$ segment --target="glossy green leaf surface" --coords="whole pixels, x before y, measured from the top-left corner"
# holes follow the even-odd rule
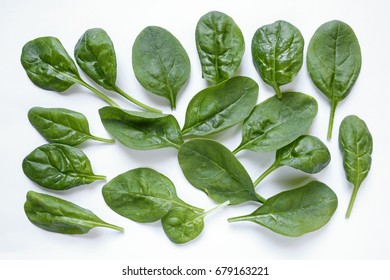
[[[95,175],[92,170],[91,164],[88,158],[80,149],[66,145],[60,144],[44,144],[34,150],[24,158],[22,165],[24,174],[30,179],[44,188],[55,190],[64,190],[85,184],[88,184],[97,180],[104,180],[106,176]]]
[[[365,122],[354,114],[349,116],[345,117],[340,126],[339,133],[339,144],[343,157],[343,164],[347,180],[353,184],[353,191],[347,213],[347,217],[349,217],[351,213],[357,193],[363,181],[367,176],[370,170],[372,161],[371,155],[373,150],[373,141],[372,136]]]
[[[178,94],[189,78],[191,65],[188,55],[183,47],[176,37],[164,28],[153,26],[148,26],[140,32],[135,41],[132,50],[132,64],[136,78],[145,89],[157,95],[167,98],[170,103],[172,108],[176,108],[176,100]]]
[[[120,227],[107,223],[102,220],[92,212],[73,203],[54,196],[49,195],[32,191],[28,191],[26,198],[26,201],[24,205],[24,210],[29,220],[35,225],[45,230],[58,233],[67,234],[84,234],[89,232],[92,228],[99,227],[105,227],[120,231],[124,231],[124,229]]]
[[[328,97],[332,105],[329,123],[328,134],[328,139],[331,138],[334,116],[337,105],[341,101],[349,94],[360,72],[362,60],[360,46],[357,38],[352,28],[347,24],[341,21],[334,20],[323,24],[316,30],[309,43],[307,54],[307,67],[311,78],[313,82],[320,91]]]
[[[117,74],[117,65],[116,56],[113,44],[107,33],[102,28],[94,28],[86,31],[77,42],[74,50],[74,54],[76,61],[79,66],[91,79],[104,88],[111,90],[115,90],[115,86]]]
[[[243,35],[240,29],[231,17],[221,12],[215,11],[211,11],[200,18],[197,24],[195,33],[196,45],[202,68],[202,77],[208,81],[214,83],[218,83],[233,77],[241,63],[245,48],[245,43]]]
[[[60,92],[64,91],[74,84],[79,78],[79,74],[76,66],[74,62],[58,39],[54,37],[40,37],[26,43],[22,49],[21,62],[28,76],[33,83],[43,89]]]
[[[100,117],[103,124],[107,131],[116,139],[125,146],[132,149],[141,150],[149,150],[169,147],[173,147],[178,149],[183,142],[180,127],[173,115],[166,115],[157,113],[128,111],[122,109],[111,107],[104,107],[99,110]]]
[[[215,141],[207,139],[194,139],[184,143],[179,150],[178,158],[180,166],[187,180],[195,187],[203,191],[212,199],[218,203],[222,203],[229,200],[232,205],[242,203],[248,201],[259,201],[254,189],[252,181],[247,172],[240,162],[234,156],[231,151],[221,144]]]
[[[164,175],[150,168],[140,168],[128,171],[117,176],[103,186],[102,193],[105,201],[110,208],[117,213],[131,220],[144,223],[157,221],[166,215],[171,208],[180,207],[201,211],[201,209],[192,206],[183,201],[177,196],[175,187],[171,180]]]
[[[337,197],[333,190],[323,183],[317,181],[313,181],[301,187],[291,190],[279,193],[266,200],[266,202],[251,214],[244,216],[230,218],[228,222],[250,221],[263,226],[279,234],[291,237],[297,237],[310,232],[316,231],[328,223],[337,208],[338,202]]]
[[[281,98],[282,94],[280,90],[280,86],[290,83],[295,77],[301,68],[303,63],[304,40],[300,31],[293,25],[285,21],[280,20],[271,24],[260,27],[255,33],[253,38],[251,47],[252,51],[252,58],[256,69],[265,83],[266,83],[273,87],[277,95]]]
[[[307,132],[311,125],[318,111],[318,105],[316,100],[312,96],[297,92],[284,92],[282,100],[274,96],[267,99],[256,106],[248,118],[244,121],[242,136],[242,141],[238,147],[234,150],[234,153],[244,149],[260,152],[264,152],[275,151],[284,146],[290,143],[300,136]]]
[[[198,135],[207,135],[219,132],[237,124],[247,118],[256,104],[258,96],[258,84],[250,78],[244,77],[234,77],[216,85],[204,89],[195,95],[190,102],[187,108],[185,122],[182,132],[183,134]]]
[[[94,136],[90,133],[88,120],[83,114],[75,111],[63,108],[54,108],[32,107],[28,113],[28,118],[30,122],[34,127],[44,138],[50,142],[58,143],[73,146],[79,145],[89,139],[105,142],[113,143],[115,141],[111,139],[105,139],[100,137]]]

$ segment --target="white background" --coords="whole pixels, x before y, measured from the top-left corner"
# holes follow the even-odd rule
[[[0,119],[1,123],[0,243],[0,259],[30,260],[35,259],[74,259],[151,260],[219,260],[355,260],[390,259],[390,205],[389,166],[388,162],[390,137],[388,131],[390,97],[389,88],[389,50],[390,2],[384,0],[356,1],[327,0],[323,1],[298,0],[294,1],[168,1],[103,1],[99,0],[77,1],[73,0],[63,1],[41,0],[36,1],[0,0],[0,58],[1,102]],[[339,200],[339,206],[330,222],[320,230],[298,238],[284,237],[252,223],[228,223],[227,218],[252,212],[258,206],[253,203],[226,208],[206,218],[204,231],[196,240],[183,245],[174,245],[165,235],[159,222],[148,224],[135,223],[113,212],[104,202],[100,191],[105,182],[97,182],[64,192],[52,192],[42,189],[25,177],[20,166],[23,158],[34,149],[47,142],[28,123],[27,112],[32,106],[63,107],[81,112],[87,116],[92,134],[109,138],[99,119],[98,109],[107,105],[87,90],[76,85],[62,94],[43,90],[35,86],[28,78],[20,63],[21,49],[26,42],[40,36],[56,36],[73,57],[73,48],[80,36],[89,28],[100,27],[106,30],[115,45],[118,63],[118,85],[138,99],[174,115],[183,126],[186,107],[190,99],[208,84],[202,79],[194,38],[195,26],[201,16],[214,9],[230,15],[242,30],[246,41],[246,49],[239,73],[257,81],[260,87],[258,103],[274,94],[272,88],[264,84],[255,70],[251,59],[250,46],[252,37],[257,28],[280,19],[288,21],[299,28],[305,39],[305,55],[309,40],[316,29],[326,21],[338,19],[348,23],[354,30],[360,42],[363,58],[361,73],[351,93],[337,108],[332,141],[325,140],[330,106],[328,101],[314,86],[309,78],[305,62],[295,81],[281,89],[300,91],[315,97],[319,104],[318,114],[309,133],[322,139],[329,147],[332,157],[330,165],[321,173],[311,176],[285,167],[276,171],[266,179],[258,189],[259,193],[266,197],[313,180],[323,181],[335,191]],[[148,25],[157,25],[165,28],[176,36],[189,54],[192,67],[190,80],[178,97],[177,110],[172,112],[166,100],[145,92],[136,80],[131,65],[131,48],[137,34]],[[118,143],[110,144],[88,142],[80,146],[91,161],[95,173],[106,175],[108,180],[125,171],[140,167],[150,167],[166,175],[174,182],[179,196],[188,203],[207,209],[216,206],[206,195],[191,186],[183,176],[177,161],[177,151],[173,149],[146,151],[129,150]],[[104,220],[125,227],[124,233],[102,228],[94,229],[87,235],[70,236],[47,232],[31,224],[22,211],[26,193],[30,190],[53,194],[91,210]],[[373,168],[360,189],[350,220],[344,219],[352,188],[345,178],[337,139],[339,123],[348,114],[356,114],[366,122],[374,138]],[[255,180],[273,161],[274,153],[239,152],[238,158]],[[233,150],[241,140],[241,128],[238,126],[212,137]],[[127,109],[138,109],[113,93],[108,94]]]

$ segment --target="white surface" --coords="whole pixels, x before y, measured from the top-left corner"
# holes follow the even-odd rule
[[[305,259],[390,259],[390,213],[388,176],[389,140],[388,128],[390,96],[388,83],[390,75],[388,55],[390,19],[388,15],[390,2],[376,0],[366,1],[287,1],[113,1],[90,0],[86,1],[21,1],[1,0],[0,19],[0,32],[2,39],[0,46],[1,114],[1,140],[0,234],[0,259],[123,259],[143,261],[148,259],[165,260]],[[294,186],[302,185],[312,179],[320,180],[332,187],[339,199],[339,206],[331,221],[322,229],[299,238],[283,237],[252,223],[227,223],[226,218],[251,212],[258,206],[249,204],[226,208],[206,218],[205,229],[199,238],[184,245],[175,245],[168,240],[159,223],[138,224],[116,214],[106,206],[101,195],[101,182],[54,194],[93,211],[104,220],[125,227],[125,234],[101,228],[92,230],[88,235],[69,236],[47,232],[32,225],[27,219],[23,210],[26,192],[32,190],[53,194],[39,187],[27,179],[21,169],[22,159],[31,151],[46,141],[28,123],[27,112],[33,106],[69,108],[83,113],[88,117],[92,133],[101,136],[108,136],[99,119],[97,110],[106,104],[78,85],[61,95],[35,87],[27,77],[20,63],[21,49],[26,42],[37,37],[51,35],[59,38],[71,55],[75,44],[84,31],[93,27],[102,27],[110,35],[116,50],[118,62],[118,84],[135,97],[149,104],[162,108],[165,113],[172,113],[166,100],[145,92],[136,80],[131,65],[131,48],[135,38],[142,29],[149,25],[158,25],[167,29],[179,39],[189,54],[192,65],[190,81],[178,98],[177,110],[172,112],[182,126],[187,104],[194,94],[205,87],[206,83],[202,78],[195,46],[194,31],[199,17],[212,10],[218,10],[231,16],[241,28],[246,41],[246,51],[239,72],[256,80],[260,87],[259,102],[273,95],[272,89],[261,81],[251,61],[250,43],[255,30],[261,26],[282,19],[290,22],[300,29],[305,39],[305,50],[312,35],[319,25],[333,19],[339,19],[351,25],[357,35],[362,49],[363,61],[361,73],[351,93],[336,111],[333,139],[326,142],[326,132],[330,107],[328,102],[310,81],[305,63],[294,82],[282,88],[304,92],[316,98],[319,104],[319,112],[309,133],[320,137],[328,146],[332,155],[332,162],[322,173],[308,177],[305,173],[286,168],[280,169],[266,179],[258,190],[265,197]],[[177,162],[177,151],[173,149],[146,151],[129,150],[117,143],[113,145],[87,141],[81,147],[90,159],[95,173],[106,175],[108,180],[121,173],[137,167],[151,167],[166,175],[175,183],[179,196],[189,203],[208,209],[215,205],[206,195],[192,187],[184,178]],[[365,120],[374,137],[374,149],[372,170],[360,189],[351,218],[347,221],[344,216],[351,193],[351,186],[345,178],[337,141],[339,123],[348,114],[355,114]],[[254,180],[273,162],[273,153],[263,154],[246,151],[237,155]],[[237,126],[214,137],[232,150],[241,142],[240,127]],[[129,110],[136,108],[119,97],[109,94]]]

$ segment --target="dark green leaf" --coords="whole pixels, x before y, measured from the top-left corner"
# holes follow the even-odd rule
[[[311,79],[319,90],[328,97],[332,104],[328,132],[328,139],[331,138],[334,115],[338,103],[344,99],[348,95],[357,79],[360,72],[362,59],[359,42],[354,32],[350,26],[343,22],[337,20],[333,20],[322,25],[317,29],[310,41],[307,53],[307,66]]]
[[[372,136],[365,122],[358,117],[353,115],[345,117],[340,126],[339,135],[339,141],[340,149],[343,155],[343,164],[347,179],[347,180],[353,184],[353,191],[347,213],[347,217],[350,216],[356,196],[361,184],[368,174],[370,170],[372,161],[371,156],[373,149],[373,141]]]
[[[190,60],[185,50],[179,41],[168,31],[160,27],[154,26],[148,26],[138,35],[134,43],[132,51],[132,63],[135,75],[137,79],[144,88],[157,95],[167,98],[170,102],[172,108],[176,108],[176,100],[179,92],[189,78],[190,72]]]
[[[50,195],[29,191],[27,194],[27,199],[24,205],[25,212],[29,220],[35,225],[45,230],[58,233],[69,234],[85,234],[95,227],[105,227],[120,231],[124,231],[123,228],[107,223],[102,220],[89,210],[67,201]]]
[[[22,165],[23,171],[27,177],[41,186],[49,189],[58,190],[64,190],[85,184],[88,184],[96,180],[104,180],[106,176],[96,175],[94,174],[89,160],[85,154],[80,149],[62,144],[46,144],[37,148],[24,158]]]
[[[119,175],[106,184],[102,190],[103,196],[105,201],[110,208],[117,213],[131,220],[144,223],[157,221],[167,214],[170,209],[177,207],[182,207],[200,211],[201,209],[191,206],[183,201],[177,196],[175,187],[171,181],[164,175],[154,170],[147,168],[140,168],[131,170]]]
[[[202,67],[202,74],[203,78],[210,82],[217,83],[221,82],[230,78],[234,75],[240,65],[245,49],[245,45],[244,38],[240,29],[230,16],[217,11],[212,11],[201,17],[197,24],[195,38],[198,53]]]
[[[230,218],[228,222],[249,221],[254,222],[280,234],[291,237],[297,237],[302,235],[319,229],[325,225],[331,218],[337,207],[338,203],[337,197],[333,190],[321,182],[315,181],[303,186],[292,190],[282,192],[266,200],[266,202],[251,214],[245,216]]]
[[[28,76],[32,82],[43,89],[61,92],[67,89],[79,80],[79,74],[74,62],[58,39],[54,37],[40,37],[26,43],[22,49],[21,62]]]
[[[173,147],[178,149],[183,142],[179,125],[173,115],[166,115],[157,113],[128,111],[112,107],[104,107],[99,110],[102,123],[109,133],[121,143],[127,147],[138,150],[146,150],[163,148],[168,147]]]
[[[178,157],[181,168],[185,176],[192,185],[206,193],[210,198],[219,203],[229,200],[232,205],[242,203],[248,201],[260,201],[254,190],[252,181],[244,167],[241,164],[229,150],[221,144],[215,141],[207,139],[194,139],[186,142],[180,147]]]
[[[50,142],[58,143],[75,146],[89,139],[105,142],[113,143],[115,141],[111,139],[106,139],[91,135],[87,118],[81,113],[63,108],[52,108],[32,107],[27,114],[30,122],[44,138]]]
[[[309,129],[317,113],[318,107],[316,100],[312,97],[302,93],[296,92],[284,92],[282,100],[274,96],[269,98],[256,106],[244,123],[242,141],[240,145],[235,149],[234,154],[243,149],[247,149],[259,152],[265,152],[274,151],[290,143],[303,134]]]
[[[207,135],[224,130],[242,121],[248,117],[256,104],[258,95],[258,86],[256,82],[249,78],[245,77],[234,77],[214,86],[209,87],[199,92],[190,102],[187,109],[185,123],[183,129],[183,134],[202,135]]]
[[[282,94],[279,87],[292,81],[302,67],[303,61],[304,40],[300,31],[294,26],[288,22],[279,20],[271,24],[263,26],[256,31],[252,40],[252,57],[256,69],[265,83],[266,83],[273,87],[279,98],[281,98]]]

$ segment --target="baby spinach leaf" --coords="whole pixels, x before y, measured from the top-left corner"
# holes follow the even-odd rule
[[[161,220],[164,231],[170,240],[175,243],[180,244],[188,242],[198,237],[203,230],[204,226],[204,218],[208,215],[212,213],[229,204],[229,201],[227,201],[206,212],[202,213],[198,213],[190,209],[186,208],[174,208],[169,211]]]
[[[254,182],[255,187],[268,175],[281,166],[289,166],[307,173],[312,174],[317,173],[324,169],[329,163],[331,159],[330,152],[324,143],[316,137],[308,135],[304,135],[299,137],[291,143],[277,150],[275,160],[273,164]]]
[[[87,118],[82,114],[78,112],[63,108],[52,108],[32,107],[28,113],[28,118],[30,122],[41,135],[47,140],[51,142],[75,146],[84,142],[89,139],[105,142],[112,143],[115,141],[111,139],[107,139],[91,135]]]
[[[58,233],[67,234],[84,234],[89,232],[92,228],[99,227],[105,227],[124,232],[123,228],[107,223],[102,220],[89,210],[81,207],[68,201],[49,195],[32,191],[29,191],[24,206],[24,210],[29,220],[35,225],[45,230]]]
[[[109,133],[121,143],[129,148],[139,150],[147,150],[171,147],[178,149],[183,142],[179,125],[173,115],[166,115],[157,113],[128,111],[117,108],[107,106],[99,110],[102,123]]]
[[[231,17],[221,12],[215,11],[211,11],[200,18],[197,24],[195,33],[196,45],[202,68],[202,77],[208,81],[215,83],[219,83],[232,77],[240,65],[245,49],[245,45],[244,38],[240,29]]]
[[[252,181],[246,170],[231,152],[231,151],[221,144],[213,140],[205,139],[194,139],[184,143],[179,150],[178,158],[180,166],[187,180],[195,187],[206,193],[212,199],[218,203],[222,203],[229,200],[231,205],[239,204],[248,201],[262,201],[262,198],[255,193]]]
[[[347,180],[353,184],[353,190],[352,194],[346,215],[347,219],[350,216],[357,194],[362,182],[367,176],[370,170],[372,161],[371,156],[373,149],[373,141],[372,136],[365,122],[355,115],[345,117],[340,126],[339,133],[339,144],[343,157],[343,164]]]
[[[138,168],[121,174],[116,177],[103,186],[102,193],[105,201],[110,208],[117,213],[131,220],[144,223],[157,221],[166,215],[171,208],[180,207],[187,208],[196,211],[203,211],[203,210],[190,205],[183,201],[177,196],[174,184],[164,175],[150,168]]]
[[[116,85],[117,71],[117,64],[115,50],[111,39],[103,29],[99,28],[93,28],[86,31],[81,37],[77,43],[74,50],[74,54],[77,63],[84,72],[95,82],[106,89],[114,91],[120,94],[128,100],[149,111],[156,112],[162,112],[160,111],[140,102],[129,95]]]
[[[88,184],[97,180],[105,180],[105,176],[94,174],[89,160],[85,154],[80,149],[62,144],[45,144],[37,148],[24,158],[22,165],[24,173],[27,177],[44,188],[55,190],[64,190],[85,184]]]
[[[190,61],[187,53],[179,41],[168,31],[163,28],[155,26],[148,26],[137,36],[132,49],[132,64],[136,78],[145,89],[157,95],[167,98],[170,102],[172,110],[176,107],[176,102],[177,96],[181,89],[189,78],[190,72]]]
[[[183,134],[202,135],[207,135],[224,130],[242,121],[248,117],[256,104],[258,95],[258,86],[256,82],[249,78],[245,77],[234,77],[216,85],[209,87],[201,91],[193,97],[188,106],[186,113],[185,123],[182,132]]]
[[[302,67],[303,61],[304,40],[300,31],[293,25],[285,21],[280,20],[271,24],[260,27],[255,33],[252,42],[252,56],[255,67],[257,71],[260,75],[264,82],[273,87],[278,97],[281,98],[282,94],[280,90],[280,86],[291,82]]]
[[[328,139],[331,138],[335,112],[338,103],[348,96],[360,72],[362,60],[360,46],[357,38],[352,28],[342,21],[334,20],[321,25],[315,32],[309,43],[307,54],[307,65],[310,76],[313,82],[316,86],[331,102],[331,110],[328,129]]]
[[[308,130],[312,123],[317,113],[318,105],[314,98],[305,94],[297,92],[284,92],[282,100],[274,96],[269,98],[256,106],[248,118],[244,121],[242,136],[242,141],[238,147],[232,152],[235,153],[245,149],[260,152],[265,152],[274,151],[290,143]]]
[[[291,190],[279,193],[266,200],[264,204],[251,214],[244,216],[229,218],[228,222],[250,221],[263,226],[279,234],[291,237],[297,237],[302,235],[319,229],[325,225],[331,218],[337,208],[338,202],[337,197],[333,190],[323,183],[317,181],[313,181],[301,187]]]
[[[97,95],[112,106],[119,107],[114,101],[82,80],[79,74],[76,66],[74,62],[58,39],[54,37],[40,37],[26,43],[22,49],[21,60],[22,65],[31,81],[40,88],[59,92],[63,92],[76,83],[77,83],[87,88]]]

